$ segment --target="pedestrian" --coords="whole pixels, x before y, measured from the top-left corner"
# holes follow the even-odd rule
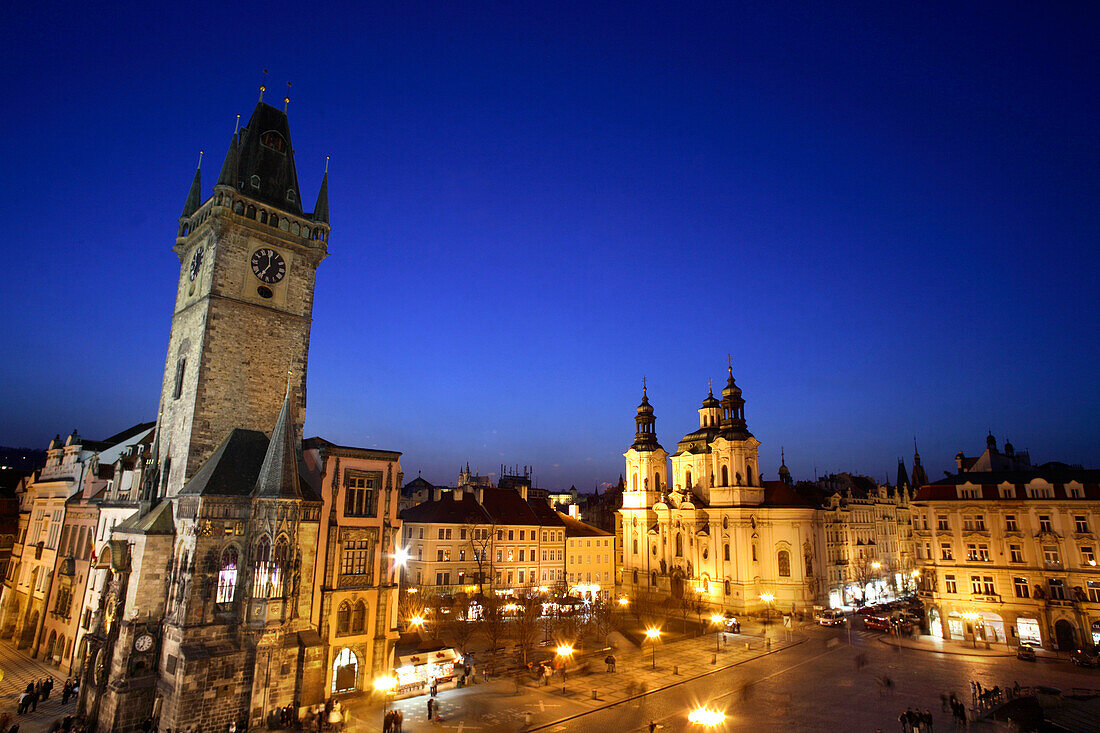
[[[395,711],[395,721],[396,725],[395,729],[395,733],[402,733],[403,723],[403,712],[400,708]]]
[[[905,711],[899,714],[898,720],[901,727],[902,733],[911,733],[910,719],[909,716],[909,711]]]
[[[67,704],[71,693],[71,682],[67,679],[62,690],[61,697],[61,701],[62,705]]]
[[[6,732],[9,733],[18,733],[19,729],[19,726],[17,722],[16,724],[12,725],[10,729]]]
[[[933,730],[934,720],[930,710],[926,709],[922,716],[923,733],[932,733]]]
[[[20,696],[16,714],[21,715],[26,713],[30,703],[30,695],[28,692],[24,691]]]
[[[655,732],[657,728],[657,724],[653,721],[652,720],[649,724],[648,729],[648,733],[655,733]]]
[[[427,702],[427,718],[430,723],[433,717],[433,707],[434,701],[430,696]]]
[[[391,733],[392,729],[393,717],[393,711],[384,714],[383,725],[382,733]]]
[[[51,693],[54,686],[54,680],[52,676],[51,676],[46,679],[43,686],[44,692],[43,700],[47,699]]]
[[[30,703],[32,712],[36,712],[39,700],[41,683],[31,692]]]

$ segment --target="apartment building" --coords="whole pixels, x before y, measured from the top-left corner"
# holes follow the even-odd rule
[[[1100,643],[1100,569],[1096,568],[1100,526],[1100,471],[1054,462],[1033,466],[1027,453],[1017,453],[1009,442],[999,451],[994,437],[989,435],[985,452],[976,458],[956,455],[958,473],[920,488],[913,502],[914,533],[921,573],[919,595],[927,607],[930,632],[951,640],[1013,644],[1025,641],[1064,651]]]

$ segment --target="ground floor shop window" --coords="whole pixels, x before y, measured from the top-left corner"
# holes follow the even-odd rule
[[[1018,618],[1016,624],[1017,635],[1021,643],[1033,643],[1037,645],[1041,645],[1041,638],[1040,627],[1037,619],[1029,618]]]

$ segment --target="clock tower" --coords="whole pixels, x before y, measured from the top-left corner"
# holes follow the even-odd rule
[[[297,396],[295,434],[300,442],[305,411],[306,376],[316,268],[327,254],[329,226],[326,170],[313,212],[304,213],[286,112],[259,101],[245,127],[234,133],[212,195],[202,201],[200,174],[197,170],[180,219],[174,247],[180,269],[160,401],[157,435],[159,479],[145,487],[145,502],[175,496],[235,427],[269,434],[288,388]]]

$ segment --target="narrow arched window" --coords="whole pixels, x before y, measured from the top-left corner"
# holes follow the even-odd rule
[[[692,487],[692,475],[690,470],[686,471],[685,478],[685,486],[689,491]]]
[[[655,472],[654,477],[655,489],[660,491],[661,483],[661,477],[660,472]]]
[[[638,480],[637,473],[633,473],[631,480],[631,490],[636,491],[638,488]]]
[[[635,555],[639,554],[638,553],[638,540],[636,537],[632,539],[632,553]]]
[[[345,634],[349,633],[351,609],[350,605],[346,600],[340,604],[337,614],[337,634]]]
[[[729,486],[729,474],[727,465],[723,465],[721,470],[722,486]]]
[[[216,603],[230,603],[234,599],[238,568],[239,556],[236,547],[229,546],[223,552],[221,558],[216,598]]]
[[[727,542],[724,546],[724,560],[728,562],[730,559],[730,547]]]
[[[288,542],[285,536],[280,536],[277,541],[275,547],[271,577],[272,596],[281,597],[285,595],[283,591],[286,577],[289,558],[289,547]]]
[[[753,469],[751,464],[746,464],[746,485],[751,486],[753,485]]]
[[[271,215],[268,222],[270,226],[275,227],[280,227],[280,218],[274,215]]]
[[[788,551],[784,550],[780,550],[777,554],[778,575],[781,577],[790,577],[790,556]]]
[[[258,175],[253,175],[250,179],[250,184],[253,189],[259,189],[260,185],[260,179]]]
[[[675,554],[679,557],[683,556],[683,538],[682,534],[678,532],[675,538]]]
[[[245,215],[249,218],[255,220],[257,213],[255,206],[249,205],[247,208]]]
[[[267,598],[270,594],[269,582],[271,573],[270,555],[271,551],[270,543],[267,537],[262,537],[256,546],[254,556],[254,573],[252,594],[254,598]]]
[[[366,614],[366,604],[361,600],[356,603],[352,614],[351,623],[351,633],[361,633],[365,630]]]

